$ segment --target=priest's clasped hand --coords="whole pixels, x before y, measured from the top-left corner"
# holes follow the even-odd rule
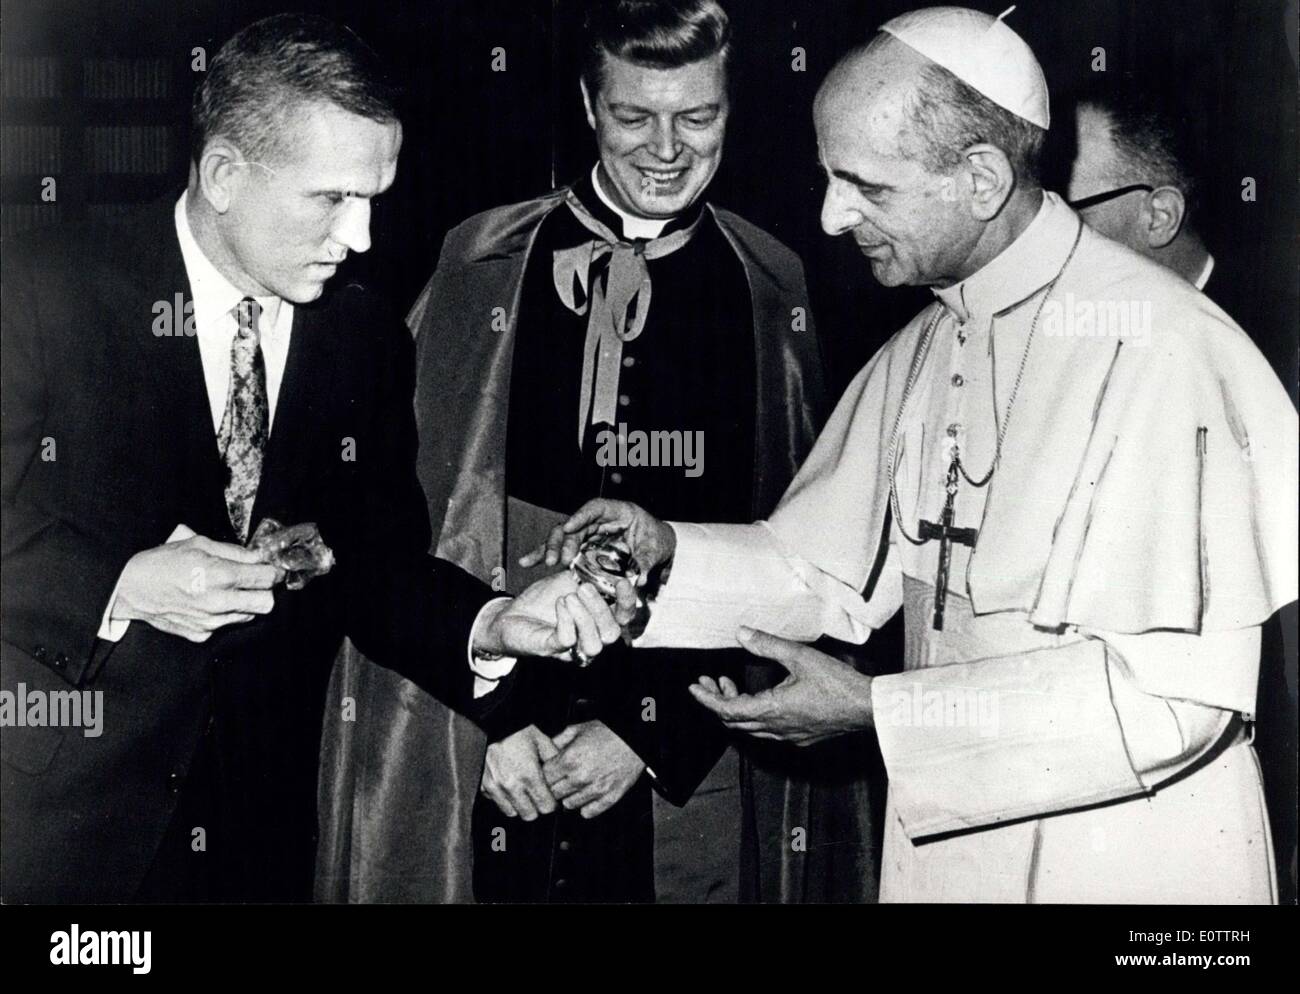
[[[688,689],[696,700],[717,715],[729,729],[749,734],[756,738],[783,741],[799,746],[811,745],[836,736],[869,728],[872,724],[871,677],[861,674],[848,664],[808,646],[759,631],[742,627],[737,634],[740,644],[752,654],[781,663],[789,675],[776,687],[754,694],[742,694],[729,678],[702,677]]]
[[[557,810],[558,806],[577,811],[583,819],[595,818],[616,805],[646,769],[645,764],[630,747],[601,721],[588,721],[566,727],[553,741],[533,724],[487,747],[480,791],[507,817],[519,817],[528,823]]]
[[[601,721],[588,721],[566,727],[553,741],[558,753],[545,761],[542,771],[556,801],[569,810],[577,810],[583,819],[595,818],[612,808],[637,781],[646,768],[636,752]]]

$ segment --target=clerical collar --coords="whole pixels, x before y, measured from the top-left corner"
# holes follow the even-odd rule
[[[1208,283],[1213,271],[1215,264],[1215,260],[1212,254],[1207,253],[1206,261],[1198,277],[1194,280],[1194,285],[1198,291],[1204,291],[1205,287]]]
[[[638,217],[627,212],[618,207],[603,189],[599,176],[599,163],[592,169],[591,180],[595,194],[604,205],[616,214],[621,221],[621,230],[625,238],[632,238],[653,239],[660,236],[669,219],[650,219]]]
[[[607,195],[598,179],[599,162],[590,173],[573,186],[573,192],[591,213],[614,232],[621,232],[622,237],[630,240],[659,238],[674,231],[690,227],[698,218],[704,206],[703,197],[698,198],[685,212],[667,219],[649,219],[637,217],[619,208]]]
[[[932,290],[936,297],[961,321],[990,318],[1029,298],[1058,275],[1074,244],[1080,222],[1077,216],[1058,195],[1045,191],[1042,204],[1034,219],[1015,241],[976,272],[961,282],[945,288]]]

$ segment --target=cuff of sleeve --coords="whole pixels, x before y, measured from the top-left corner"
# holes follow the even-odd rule
[[[1068,810],[1142,793],[1144,786],[1132,768],[1110,693],[1104,645],[1090,639],[1062,647],[909,671],[873,679],[872,695],[876,729],[890,784],[890,799],[909,839]]]
[[[130,624],[130,619],[112,619],[112,613],[115,606],[121,581],[120,576],[109,598],[108,603],[102,616],[101,623],[97,633],[97,638],[114,643],[119,642],[124,636]]]
[[[822,635],[824,622],[822,605],[791,558],[786,556],[766,525],[717,524],[705,526],[693,523],[668,522],[678,538],[670,574],[651,604],[648,624],[634,643],[638,648],[682,647],[687,648],[735,648],[737,627],[744,625],[798,641],[810,642]]]
[[[475,699],[485,696],[495,690],[500,680],[512,672],[517,662],[516,657],[485,657],[476,655],[473,649],[476,634],[485,612],[493,605],[503,601],[510,601],[510,597],[500,597],[488,601],[480,609],[473,622],[467,652],[468,665],[474,675],[473,695]]]
[[[119,642],[124,636],[130,625],[130,619],[113,619],[112,613],[116,603],[121,582],[121,576],[119,575],[102,616],[100,627],[96,638],[113,643]],[[168,536],[166,544],[186,539],[196,534],[184,524],[178,524]]]
[[[1219,739],[1229,726],[1232,712],[1206,705],[1148,694],[1134,686],[1123,665],[1110,665],[1112,700],[1133,767],[1147,790],[1153,790],[1160,783],[1191,763]]]

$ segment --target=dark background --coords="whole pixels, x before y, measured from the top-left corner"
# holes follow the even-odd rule
[[[407,92],[406,137],[397,184],[377,207],[373,251],[353,262],[353,273],[407,307],[431,271],[445,230],[475,211],[538,194],[588,169],[595,151],[580,107],[573,30],[581,6],[574,0],[444,0],[428,3],[327,2],[288,4],[283,0],[4,0],[0,14],[4,126],[0,171],[1,229],[5,235],[39,224],[108,214],[181,188],[187,171],[188,103],[195,80],[190,50],[201,45],[210,58],[229,35],[252,19],[285,9],[314,10],[346,22],[386,57]],[[1031,44],[1043,64],[1051,88],[1058,159],[1069,161],[1068,93],[1089,80],[1096,47],[1105,48],[1107,72],[1132,74],[1181,108],[1203,151],[1204,232],[1219,264],[1237,286],[1233,316],[1255,337],[1293,390],[1300,293],[1298,279],[1295,27],[1284,0],[1029,0],[1008,21]],[[736,99],[725,160],[709,196],[774,232],[799,252],[807,265],[830,383],[836,396],[867,357],[927,299],[924,290],[879,288],[849,239],[829,240],[817,226],[823,182],[818,169],[809,107],[822,76],[846,49],[917,0],[733,0]],[[40,179],[49,174],[58,180],[56,203],[40,202]],[[998,14],[1011,0],[971,0],[970,5]],[[1258,200],[1242,202],[1242,179],[1255,178]],[[492,72],[493,49],[505,49],[506,72]],[[101,146],[116,141],[128,148],[114,163]],[[806,53],[806,71],[791,70],[796,45]]]
[[[138,203],[179,195],[188,167],[188,104],[198,74],[190,67],[195,46],[211,58],[226,38],[257,17],[287,9],[317,11],[347,23],[382,53],[406,91],[406,135],[397,183],[375,206],[373,250],[349,261],[350,274],[385,293],[405,310],[429,276],[446,230],[475,211],[535,196],[590,169],[595,149],[581,109],[575,54],[576,0],[453,0],[401,4],[359,0],[288,4],[283,0],[4,0],[0,5],[0,217],[1,253],[9,236],[33,226],[115,215]],[[1105,49],[1106,72],[1130,75],[1177,108],[1199,147],[1203,205],[1199,225],[1231,289],[1231,314],[1256,340],[1294,394],[1300,306],[1300,246],[1298,240],[1296,0],[1023,0],[1008,22],[1030,43],[1043,65],[1053,97],[1052,155],[1057,181],[1073,145],[1068,95],[1091,80],[1096,48]],[[708,196],[777,234],[804,258],[832,396],[836,397],[867,358],[929,298],[927,290],[879,288],[850,240],[824,237],[817,220],[824,186],[817,164],[810,109],[819,81],[840,55],[885,20],[926,0],[731,0],[734,29],[734,103],[726,156]],[[1294,707],[1292,702],[1288,769],[1270,781],[1288,797],[1289,825],[1278,834],[1284,897],[1293,897],[1295,784]],[[1288,684],[1261,686],[1261,701],[1296,698],[1293,661]],[[966,0],[966,4],[998,15],[1011,0]],[[57,201],[41,202],[41,180],[56,179]],[[1255,179],[1257,200],[1241,200],[1245,177]],[[491,70],[496,48],[505,49],[506,72]],[[795,46],[804,49],[806,70],[792,70]]]

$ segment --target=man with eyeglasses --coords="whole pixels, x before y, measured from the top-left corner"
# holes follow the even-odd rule
[[[1189,121],[1128,82],[1094,87],[1076,103],[1076,150],[1068,188],[1072,206],[1090,227],[1179,274],[1221,306],[1255,338],[1295,397],[1295,327],[1271,334],[1252,320],[1245,300],[1235,299],[1233,291],[1255,293],[1250,281],[1230,279],[1207,248],[1197,228],[1202,205]],[[1262,627],[1261,684],[1254,742],[1260,756],[1278,860],[1277,869],[1282,902],[1294,900],[1296,856],[1296,650],[1294,636],[1288,654],[1283,632],[1295,632],[1295,605],[1289,605]]]
[[[1090,94],[1078,103],[1076,114],[1077,148],[1068,186],[1069,203],[1091,228],[1176,272],[1204,292],[1216,264],[1195,226],[1198,191],[1186,128],[1159,109],[1149,98],[1133,89],[1114,89]]]

